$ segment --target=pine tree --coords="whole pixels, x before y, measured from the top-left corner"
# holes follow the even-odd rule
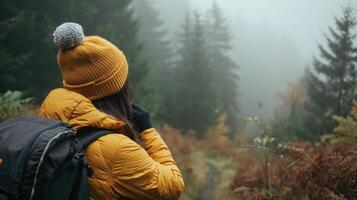
[[[210,65],[212,66],[214,75],[213,80],[218,104],[218,108],[221,114],[225,114],[227,118],[227,123],[230,129],[230,134],[228,135],[232,138],[237,131],[238,127],[238,119],[239,107],[238,96],[239,86],[238,65],[232,60],[228,54],[232,48],[231,43],[231,36],[229,32],[228,27],[221,10],[215,2],[214,2],[211,9],[209,10],[207,20],[207,39],[209,47],[210,61]]]
[[[162,122],[163,121],[167,121],[169,113],[170,107],[173,103],[169,101],[173,89],[169,86],[172,82],[173,78],[173,72],[172,51],[170,47],[170,43],[168,39],[166,30],[164,28],[163,22],[160,18],[159,14],[155,9],[152,1],[146,0],[133,0],[135,15],[138,20],[139,29],[138,32],[138,38],[143,44],[143,54],[148,63],[148,69],[149,73],[145,82],[152,87],[150,93],[147,103],[150,108],[150,111],[154,113],[155,118]]]
[[[356,66],[357,56],[357,50],[354,44],[356,36],[353,32],[357,22],[353,15],[354,14],[352,8],[348,7],[343,10],[343,16],[340,18],[335,18],[337,30],[330,28],[331,37],[325,36],[329,46],[327,49],[320,45],[321,59],[315,58],[313,64],[313,70],[307,70],[306,75],[306,87],[310,103],[306,106],[313,116],[309,119],[306,121],[312,126],[310,130],[322,134],[331,131],[335,124],[332,119],[333,115],[345,116],[347,115],[352,104],[352,100],[357,97],[357,70]],[[314,123],[310,123],[312,119]]]
[[[200,18],[199,14],[195,13],[193,19],[187,14],[180,39],[180,47],[179,52],[180,58],[176,70],[177,78],[176,76],[177,85],[175,99],[175,109],[173,113],[173,117],[172,124],[187,131],[191,129],[197,132],[198,136],[202,137],[206,128],[214,123],[216,118],[215,107],[216,109],[215,98],[213,91],[212,80],[212,69],[210,68],[207,49],[207,45],[204,34],[205,34],[204,26]]]
[[[3,93],[7,90],[13,90],[22,89],[26,87],[31,73],[23,67],[28,60],[31,55],[31,52],[25,41],[31,38],[29,35],[24,34],[24,29],[28,27],[28,20],[31,15],[31,10],[26,10],[27,4],[19,1],[4,0],[0,9],[0,93]]]

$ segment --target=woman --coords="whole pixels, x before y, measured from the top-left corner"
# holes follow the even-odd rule
[[[98,36],[84,36],[82,28],[78,23],[65,23],[57,27],[53,35],[55,44],[59,49],[57,60],[63,76],[63,88],[55,89],[48,94],[40,109],[40,115],[48,118],[61,120],[68,123],[76,129],[92,126],[110,130],[114,133],[100,138],[88,146],[85,153],[87,159],[94,172],[93,176],[89,177],[90,199],[122,199],[126,198],[133,199],[177,199],[184,188],[184,184],[181,174],[166,145],[156,130],[152,127],[149,112],[137,105],[132,105],[127,82],[128,65],[123,52],[110,42]]]

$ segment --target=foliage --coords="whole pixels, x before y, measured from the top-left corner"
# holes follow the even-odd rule
[[[347,116],[349,109],[352,104],[352,100],[357,97],[357,70],[356,66],[357,56],[357,49],[354,43],[356,36],[353,32],[357,24],[357,20],[354,16],[353,8],[348,7],[343,10],[343,17],[334,19],[338,30],[330,29],[331,37],[325,36],[328,43],[328,48],[318,45],[321,53],[321,59],[315,58],[313,64],[313,71],[309,70],[306,71],[305,79],[305,83],[309,101],[306,107],[308,111],[312,114],[312,117],[306,119],[306,126],[310,128],[310,132],[325,134],[333,130],[336,124],[331,117],[334,115]]]
[[[202,144],[201,144],[203,148],[212,150],[210,151],[212,155],[219,156],[223,156],[233,160],[237,159],[238,155],[236,152],[235,147],[227,136],[229,132],[229,127],[227,126],[226,119],[226,115],[222,115],[218,118],[218,122],[215,125],[208,128],[203,139]]]
[[[287,83],[288,87],[288,91],[285,92],[287,93],[278,93],[277,96],[282,100],[283,104],[283,108],[289,113],[291,117],[294,117],[296,114],[298,107],[304,107],[304,106],[306,103],[307,99],[304,89],[301,84],[295,83],[288,83],[290,82]]]
[[[357,184],[354,179],[357,173],[357,166],[355,161],[357,157],[354,139],[343,139],[326,140],[319,147],[306,142],[292,142],[289,144],[274,143],[274,138],[270,138],[267,134],[270,130],[266,123],[258,117],[251,117],[246,120],[259,127],[263,130],[263,136],[255,138],[254,142],[258,144],[257,148],[263,151],[263,155],[251,157],[252,153],[246,152],[247,156],[241,155],[241,159],[238,163],[245,163],[238,171],[235,178],[233,186],[234,191],[243,199],[261,200],[266,199],[298,200],[305,199],[355,199],[355,193]],[[354,133],[350,125],[355,123],[351,118],[347,119],[340,117],[335,117],[341,124],[334,130],[341,133],[348,134]],[[356,114],[356,108],[354,107],[351,112],[352,117]],[[287,102],[291,102],[290,98]],[[255,167],[248,167],[254,165]],[[271,154],[271,156],[266,155]]]
[[[337,127],[334,130],[334,132],[342,135],[348,136],[352,136],[357,137],[357,101],[356,99],[353,103],[353,106],[349,116],[345,118],[343,117],[338,116],[334,116],[334,119],[339,123]]]
[[[208,10],[205,18],[203,18],[196,12],[192,17],[190,12],[187,12],[186,16],[179,39],[178,59],[175,69],[175,81],[173,93],[171,98],[172,104],[169,110],[171,110],[171,118],[168,122],[176,127],[180,128],[186,132],[191,129],[196,132],[198,137],[202,138],[208,127],[217,122],[219,116],[226,115],[226,123],[229,128],[227,136],[232,139],[238,128],[238,121],[239,106],[238,97],[239,85],[238,66],[229,55],[231,48],[231,38],[230,33],[222,12],[216,3],[213,3],[212,8]]]
[[[263,119],[256,116],[252,117],[249,117],[245,120],[249,122],[248,123],[252,125],[256,125],[262,132],[262,134],[254,139],[253,141],[254,147],[266,150],[270,150],[272,148],[276,147],[277,143],[275,138],[271,136],[271,127],[270,123]],[[272,180],[270,168],[271,158],[269,154],[270,152],[265,150],[264,155],[264,159],[263,157],[264,162],[262,162],[261,167],[262,171],[261,172],[263,175],[263,186],[269,190],[271,190]]]
[[[207,48],[207,42],[204,36],[204,25],[199,14],[195,13],[193,17],[187,14],[180,37],[179,60],[175,69],[176,71],[176,88],[174,96],[174,104],[171,124],[184,130],[185,132],[191,129],[197,132],[197,137],[202,137],[202,135],[209,126],[215,122],[216,116],[216,99],[213,88],[212,75],[212,68],[209,64]]]
[[[306,92],[306,90],[303,86],[302,82],[292,83],[288,82],[287,85],[288,86],[287,91],[278,93],[277,96],[282,103],[281,107],[279,109],[276,114],[274,121],[272,125],[272,129],[273,135],[281,140],[285,140],[288,141],[296,138],[306,140],[317,140],[316,134],[311,134],[311,130],[307,129],[306,119],[311,119],[311,114],[306,109],[306,105],[308,102],[308,98]]]
[[[331,199],[335,200],[346,199],[356,199],[356,183],[353,177],[356,177],[357,171],[357,166],[355,161],[357,158],[357,154],[353,153],[356,149],[353,147],[353,143],[340,143],[332,145],[330,144],[317,147],[301,143],[281,146],[281,151],[288,159],[277,159],[271,162],[270,170],[273,174],[272,184],[273,188],[269,190],[264,190],[261,183],[264,179],[261,173],[262,169],[242,169],[237,172],[234,184],[234,189],[239,195],[253,200],[268,199],[294,200],[309,199],[313,200],[324,199]],[[259,157],[252,163],[259,163]]]
[[[4,120],[8,118],[20,115],[27,114],[32,114],[33,110],[30,103],[32,99],[33,98],[25,98],[23,97],[23,93],[19,91],[7,91],[7,92],[0,94],[0,121]]]
[[[318,200],[322,199],[341,200],[356,200],[356,190],[357,163],[356,144],[354,140],[331,143],[325,143],[318,146],[307,142],[296,141],[285,144],[279,144],[263,148],[261,144],[252,146],[241,144],[236,144],[226,138],[227,129],[224,125],[224,117],[220,116],[220,122],[215,126],[209,128],[203,140],[198,140],[190,134],[181,135],[177,130],[165,126],[161,131],[164,139],[172,151],[174,157],[183,172],[187,190],[180,199],[198,199],[203,196],[200,192],[207,186],[210,175],[209,166],[214,166],[218,171],[215,184],[212,188],[211,199],[271,200]],[[266,153],[270,154],[268,168],[269,172],[270,188],[268,187],[265,172],[266,163],[265,158]],[[254,121],[260,121],[259,118],[252,117]]]
[[[133,0],[134,13],[136,18],[138,19],[138,38],[143,45],[142,51],[144,59],[147,60],[148,70],[147,77],[144,79],[145,85],[150,85],[150,90],[146,92],[145,105],[151,108],[150,110],[157,121],[164,122],[169,119],[170,107],[173,104],[170,98],[172,91],[172,87],[167,85],[173,81],[173,51],[171,47],[171,44],[158,12],[154,7],[153,2],[148,0]]]
[[[225,114],[227,123],[230,129],[227,135],[232,139],[238,129],[238,124],[239,104],[238,100],[239,90],[239,77],[238,72],[239,68],[229,55],[232,49],[231,40],[232,38],[222,11],[218,6],[216,2],[214,2],[207,14],[206,23],[206,34],[208,46],[208,52],[210,60],[209,62],[212,66],[213,74],[214,90],[217,97],[217,108],[220,114]]]

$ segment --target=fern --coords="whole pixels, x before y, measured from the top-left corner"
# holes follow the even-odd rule
[[[0,95],[0,120],[3,120],[8,118],[11,117],[23,114],[28,114],[32,112],[30,101],[31,103],[32,99],[33,98],[26,98],[22,97],[24,96],[22,92],[20,91],[8,91]]]

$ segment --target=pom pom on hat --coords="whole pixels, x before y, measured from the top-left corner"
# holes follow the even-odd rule
[[[57,27],[53,34],[54,40],[55,45],[60,49],[65,51],[73,48],[83,43],[84,41],[84,35],[83,31],[82,26],[76,23],[68,22],[66,22]]]

